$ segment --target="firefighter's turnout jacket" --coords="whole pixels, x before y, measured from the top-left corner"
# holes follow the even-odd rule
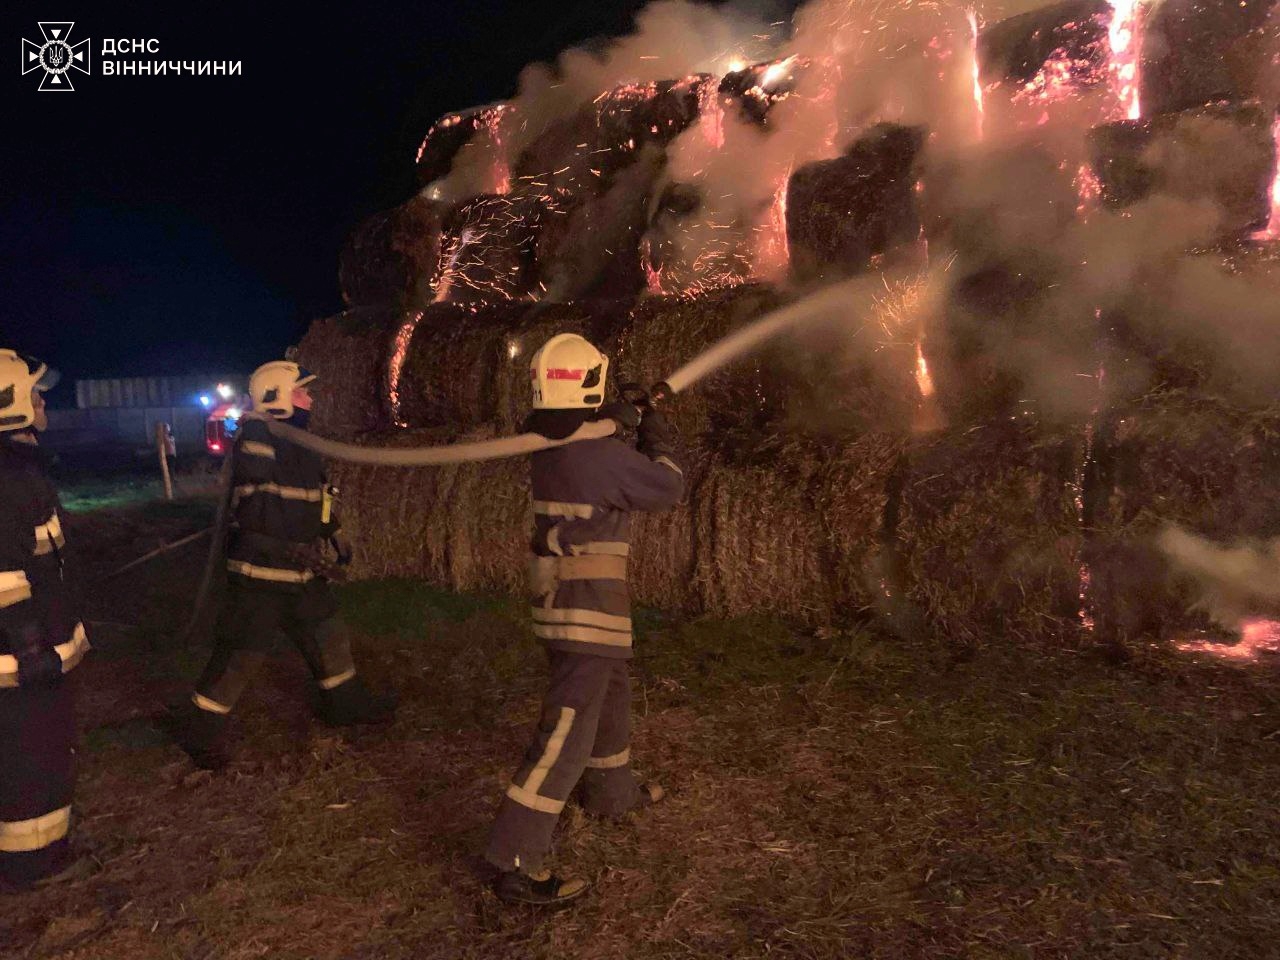
[[[534,738],[510,783],[490,835],[485,859],[501,870],[539,871],[549,850],[554,826],[571,792],[582,781],[584,808],[597,815],[617,816],[643,802],[641,787],[630,767],[630,689],[627,662],[632,654],[632,629],[626,571],[630,547],[630,512],[664,510],[677,504],[683,492],[683,475],[673,459],[667,455],[647,456],[613,438],[572,443],[532,455],[532,489],[535,519],[531,579],[533,632],[548,648],[550,682]]]
[[[632,629],[626,571],[630,548],[630,511],[662,511],[677,504],[684,488],[681,470],[669,456],[652,459],[612,437],[569,444],[532,455],[532,490],[535,521],[531,575],[533,632],[552,650],[624,659],[632,656]]]
[[[309,564],[306,555],[308,548],[337,531],[327,493],[327,481],[323,459],[313,452],[271,434],[264,419],[246,413],[234,454],[233,477],[233,502],[234,524],[227,543],[227,570],[230,583],[274,587],[293,592],[315,578],[314,564]]]
[[[79,664],[89,647],[85,629],[75,613],[76,602],[64,580],[65,539],[58,497],[46,473],[43,452],[34,444],[24,443],[0,434],[0,879],[21,887],[57,871],[64,863],[68,849],[73,787],[74,705],[69,673]]]

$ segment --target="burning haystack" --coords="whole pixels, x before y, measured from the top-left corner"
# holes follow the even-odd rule
[[[1221,539],[1262,534],[1279,519],[1274,467],[1280,452],[1274,371],[1280,361],[1280,307],[1270,241],[1277,231],[1274,63],[1279,52],[1269,0],[1241,4],[1071,0],[1020,10],[812,0],[787,24],[757,24],[680,0],[659,0],[639,16],[636,33],[597,53],[571,51],[554,67],[530,67],[514,100],[444,117],[429,130],[417,154],[420,194],[357,228],[339,264],[346,313],[315,323],[303,346],[307,364],[347,374],[330,378],[316,410],[320,430],[369,443],[414,445],[513,432],[524,412],[527,356],[553,331],[582,332],[607,350],[618,378],[654,382],[726,334],[816,286],[851,276],[865,279],[840,321],[777,343],[708,379],[669,408],[694,461],[686,504],[673,515],[641,521],[633,579],[642,602],[698,613],[779,612],[813,622],[870,614],[968,646],[1002,635],[1060,635],[1062,625],[1089,627],[1115,641],[1183,626],[1196,595],[1169,575],[1153,536],[1170,519]],[[459,589],[520,590],[520,550],[528,523],[522,462],[425,471],[343,467],[341,483],[365,576],[419,576]]]

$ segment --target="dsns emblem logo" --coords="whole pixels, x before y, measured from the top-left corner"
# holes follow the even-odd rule
[[[44,38],[43,44],[34,43],[24,38],[22,42],[22,75],[37,69],[44,69],[44,75],[39,86],[40,91],[49,92],[74,91],[69,71],[74,69],[86,74],[90,74],[90,41],[86,39],[72,45],[68,39],[75,22],[40,22],[39,26]]]

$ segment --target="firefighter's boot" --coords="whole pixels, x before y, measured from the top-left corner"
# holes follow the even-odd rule
[[[365,685],[361,677],[356,676],[331,689],[321,689],[319,714],[323,721],[332,726],[346,726],[360,724],[386,723],[393,721],[397,705],[395,696],[372,693]]]
[[[198,768],[217,771],[225,768],[231,760],[231,753],[228,741],[228,717],[189,705],[170,710],[161,720],[161,724],[176,745],[186,753]]]
[[[494,883],[494,890],[498,898],[508,903],[518,903],[555,909],[563,907],[582,896],[590,888],[590,882],[580,879],[564,879],[546,870],[533,874],[516,870],[502,872]]]

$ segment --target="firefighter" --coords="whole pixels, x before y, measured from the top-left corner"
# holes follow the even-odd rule
[[[74,695],[70,673],[90,648],[85,630],[73,612],[75,606],[63,573],[65,549],[61,509],[36,437],[48,425],[42,393],[55,385],[58,375],[43,363],[0,349],[0,888],[18,891],[69,873],[80,863],[70,856],[71,816],[74,782]]]
[[[395,709],[391,698],[372,695],[357,672],[351,655],[349,635],[337,615],[337,605],[328,584],[350,560],[350,545],[341,537],[323,462],[318,455],[272,434],[266,424],[270,417],[305,430],[311,407],[309,385],[316,377],[291,361],[275,361],[259,367],[249,380],[253,410],[244,413],[232,453],[232,524],[226,540],[227,594],[218,620],[213,653],[188,703],[171,720],[176,740],[198,766],[215,770],[228,763],[227,732],[229,717],[245,687],[264,662],[276,633],[282,630],[300,650],[318,685],[319,711],[322,721],[337,726],[389,720]]]
[[[531,359],[533,410],[524,429],[557,440],[568,436],[588,420],[610,417],[639,430],[636,449],[613,437],[580,441],[533,454],[531,466],[534,527],[530,573],[534,635],[545,644],[549,661],[549,684],[531,745],[507,789],[489,838],[485,859],[499,870],[494,890],[503,901],[547,905],[567,903],[587,891],[587,881],[556,876],[545,867],[554,825],[575,786],[587,813],[612,819],[662,799],[662,787],[639,781],[630,764],[630,692],[628,662],[632,655],[632,626],[626,576],[631,512],[668,510],[679,501],[684,487],[672,430],[658,411],[622,403],[603,407],[609,360],[584,338],[565,333],[550,339]]]

